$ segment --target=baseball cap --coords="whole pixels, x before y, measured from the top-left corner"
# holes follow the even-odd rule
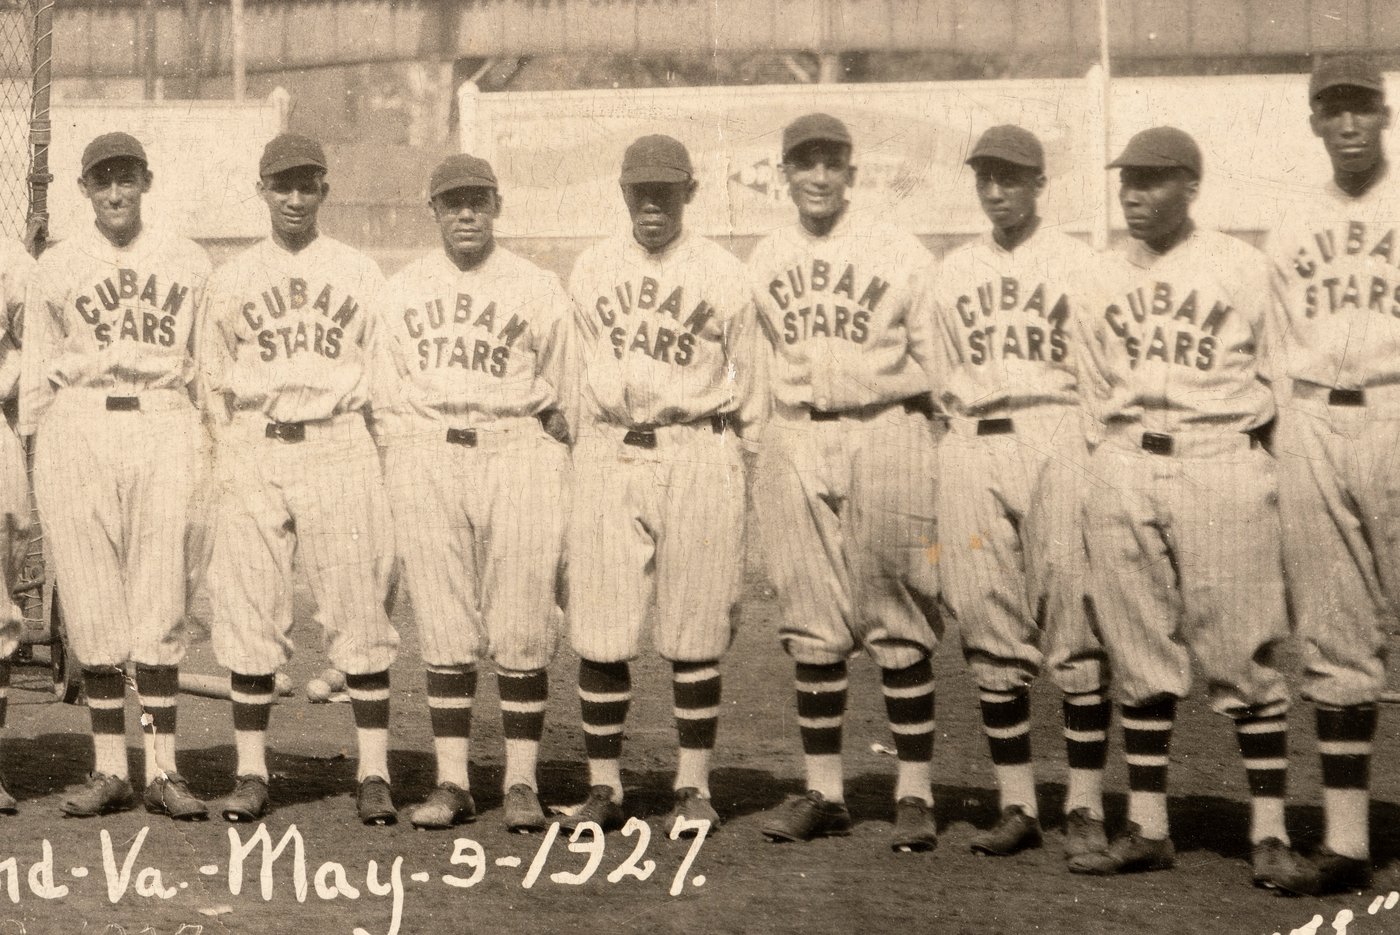
[[[83,174],[100,163],[111,159],[124,157],[139,160],[143,165],[148,162],[144,148],[138,140],[129,134],[122,132],[111,132],[96,137],[84,149],[81,160]]]
[[[1143,130],[1132,137],[1119,157],[1109,164],[1107,168],[1142,167],[1165,168],[1185,168],[1197,177],[1201,178],[1203,161],[1201,151],[1192,137],[1178,128],[1164,126]]]
[[[282,133],[268,142],[263,152],[259,165],[259,174],[264,177],[278,174],[292,168],[311,166],[324,170],[328,168],[325,153],[320,143],[308,137],[292,133]]]
[[[852,138],[845,124],[837,118],[824,113],[811,113],[798,118],[789,124],[783,131],[782,144],[782,154],[784,158],[795,149],[803,144],[815,141],[824,141],[841,143],[851,147]]]
[[[433,198],[445,192],[460,188],[485,188],[496,189],[498,184],[492,168],[486,160],[467,154],[452,154],[445,159],[433,170],[429,184],[429,197]]]
[[[1353,55],[1344,55],[1324,59],[1318,62],[1311,75],[1309,85],[1309,100],[1316,100],[1325,90],[1340,86],[1352,86],[1384,94],[1383,78],[1378,68],[1369,59]]]
[[[980,159],[996,159],[1024,167],[1044,169],[1044,154],[1042,145],[1035,135],[1021,127],[1013,125],[998,125],[990,128],[982,134],[965,163],[971,164]]]
[[[677,183],[690,181],[693,176],[693,167],[686,147],[674,138],[659,134],[639,137],[625,150],[620,177],[621,184],[626,185],[652,182]]]

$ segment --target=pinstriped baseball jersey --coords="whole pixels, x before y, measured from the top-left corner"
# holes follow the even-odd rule
[[[473,663],[485,655],[510,671],[545,669],[557,645],[556,585],[562,559],[569,450],[545,433],[537,416],[547,409],[559,409],[576,432],[578,370],[573,342],[573,305],[557,277],[496,244],[480,266],[463,271],[440,249],[411,263],[388,282],[393,305],[385,342],[398,378],[380,397],[395,397],[387,429],[386,480],[425,663],[443,666]]]
[[[745,484],[735,436],[709,417],[734,414],[739,428],[756,417],[752,389],[758,336],[743,266],[732,254],[705,238],[683,231],[660,251],[648,252],[627,232],[590,247],[578,259],[570,279],[584,371],[584,421],[574,453],[576,510],[569,529],[572,641],[581,656],[595,662],[625,661],[637,655],[649,608],[656,607],[655,648],[667,660],[701,662],[719,659],[731,642],[741,587]],[[628,428],[655,429],[648,443],[640,444]]]
[[[21,577],[29,540],[31,521],[28,480],[22,444],[11,424],[0,424],[0,583],[5,597],[0,606],[0,658],[8,658],[17,647],[22,628],[22,610],[14,598],[14,589]],[[9,403],[17,399],[20,369],[20,350],[24,297],[35,262],[17,241],[0,240],[0,398]]]
[[[954,429],[939,446],[940,577],[943,596],[962,625],[963,648],[979,687],[1004,692],[1027,684],[1045,662],[1063,689],[1082,693],[1103,687],[1102,655],[1083,611],[1083,560],[1078,510],[1087,450],[1079,407],[1075,317],[1084,315],[1084,289],[1097,257],[1084,243],[1053,229],[1042,229],[1010,251],[987,234],[952,251],[932,272],[925,296],[940,348],[936,394]],[[996,431],[983,434],[978,422],[998,418]]]
[[[294,551],[300,554],[328,639],[328,653],[334,666],[354,675],[384,671],[396,657],[398,638],[384,610],[394,555],[392,525],[376,451],[365,424],[373,386],[381,385],[388,363],[382,346],[387,285],[372,259],[323,234],[298,251],[289,251],[268,238],[228,262],[212,276],[201,366],[213,408],[232,417],[217,420],[216,467],[218,497],[209,583],[213,606],[213,641],[220,662],[241,675],[268,675],[286,662],[292,652],[290,578]]]
[[[708,239],[683,231],[674,243],[652,255],[629,235],[610,238],[585,250],[576,263],[568,286],[577,303],[577,322],[584,351],[587,416],[616,426],[649,426],[691,422],[718,414],[737,414],[742,425],[756,420],[755,407],[762,405],[751,393],[757,336],[744,267],[731,253]]]
[[[21,379],[21,428],[36,433],[34,487],[63,597],[72,651],[84,667],[128,662],[172,666],[184,655],[181,623],[186,609],[186,532],[195,479],[200,473],[202,432],[188,393],[194,376],[193,337],[209,269],[208,257],[195,243],[148,226],[124,247],[111,244],[95,227],[49,248],[35,270],[27,304]]]
[[[910,315],[920,276],[930,261],[929,253],[912,234],[849,210],[825,237],[815,237],[796,224],[767,236],[755,248],[749,259],[761,320],[773,347],[771,386],[774,401],[789,406],[809,405],[824,411],[842,411],[915,396],[930,390],[932,338],[926,316]]]
[[[18,400],[21,364],[20,347],[22,343],[24,302],[37,263],[18,241],[3,239],[0,243],[0,294],[4,295],[0,309],[0,400]]]

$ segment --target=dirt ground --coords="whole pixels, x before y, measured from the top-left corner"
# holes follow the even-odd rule
[[[887,848],[894,760],[871,746],[889,743],[875,668],[863,658],[854,662],[846,742],[849,802],[857,824],[851,837],[784,846],[769,845],[758,833],[759,813],[801,786],[790,664],[777,648],[774,606],[752,575],[743,627],[726,664],[725,706],[712,793],[728,823],[682,864],[693,845],[665,838],[673,744],[667,672],[651,657],[634,666],[636,695],[624,755],[627,810],[647,820],[651,838],[638,856],[639,837],[609,836],[595,874],[577,885],[559,876],[585,872],[591,855],[553,840],[531,887],[523,886],[546,836],[508,836],[500,822],[501,741],[494,679],[484,678],[474,726],[472,783],[483,817],[452,832],[362,828],[353,815],[353,738],[349,705],[286,699],[273,711],[273,811],[266,825],[274,845],[294,826],[304,852],[303,900],[298,901],[296,840],[277,859],[261,893],[262,850],[251,852],[234,888],[229,865],[257,829],[214,822],[182,825],[138,811],[96,820],[60,819],[57,800],[91,767],[85,710],[50,701],[45,669],[19,670],[0,765],[22,813],[0,823],[0,933],[293,933],[345,935],[396,931],[403,933],[688,932],[835,933],[857,931],[956,933],[1283,933],[1320,921],[1306,933],[1369,935],[1400,931],[1400,906],[1388,910],[1380,898],[1400,887],[1400,762],[1393,710],[1384,711],[1372,817],[1380,869],[1373,892],[1319,900],[1285,900],[1249,887],[1244,779],[1228,723],[1209,714],[1197,698],[1186,704],[1174,739],[1171,812],[1180,865],[1175,871],[1128,878],[1087,879],[1064,872],[1059,817],[1065,767],[1054,692],[1036,692],[1036,741],[1047,837],[1045,848],[1008,859],[977,858],[966,847],[975,826],[992,821],[997,800],[954,630],[937,657],[939,729],[935,778],[941,844],[930,855],[894,854]],[[406,649],[395,669],[391,767],[400,805],[418,801],[434,782],[426,704],[407,602],[396,611]],[[585,793],[573,657],[563,650],[552,672],[554,696],[541,762],[542,795],[548,805],[577,803]],[[228,703],[186,696],[180,708],[182,769],[200,794],[213,799],[231,788],[234,761]],[[1319,781],[1310,709],[1302,708],[1292,727],[1294,807],[1288,816],[1295,838],[1310,846],[1320,834]],[[297,630],[302,646],[290,673],[300,684],[324,664],[310,623]],[[656,866],[645,881],[614,873],[631,855]],[[217,672],[207,645],[195,647],[189,669]],[[1123,821],[1124,797],[1115,793],[1109,803],[1111,826]],[[130,713],[133,773],[140,776],[140,749]],[[470,887],[471,857],[485,855],[482,877]],[[1107,788],[1124,789],[1124,770],[1113,765]]]

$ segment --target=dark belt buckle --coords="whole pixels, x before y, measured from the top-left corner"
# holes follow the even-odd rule
[[[904,399],[901,405],[906,412],[913,414],[918,414],[930,419],[935,418],[936,412],[931,396],[923,394]]]
[[[1012,419],[1008,418],[980,419],[977,424],[976,435],[981,436],[1009,434],[1014,433],[1014,425]]]
[[[446,440],[449,444],[453,444],[468,447],[475,447],[478,442],[478,436],[476,430],[468,428],[449,428],[446,432]]]
[[[1360,389],[1346,389],[1334,388],[1329,391],[1328,398],[1328,404],[1334,406],[1360,407],[1365,405],[1365,398],[1364,391]]]
[[[656,435],[655,431],[649,430],[644,430],[635,429],[627,431],[623,440],[626,445],[653,450],[656,446]]]
[[[301,422],[269,422],[266,428],[266,437],[280,440],[286,442],[302,442],[305,438],[305,423]]]
[[[817,422],[838,421],[841,417],[841,413],[837,412],[819,410],[812,407],[809,411],[810,419]]]
[[[1174,444],[1172,436],[1168,434],[1149,432],[1144,432],[1141,439],[1141,446],[1144,451],[1160,455],[1172,455],[1174,450]]]
[[[106,409],[109,411],[140,411],[140,399],[136,396],[108,396],[106,399]]]
[[[709,422],[711,430],[716,434],[722,435],[729,430],[730,415],[727,413],[711,415]]]

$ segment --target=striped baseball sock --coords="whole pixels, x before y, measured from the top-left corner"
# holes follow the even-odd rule
[[[1080,808],[1087,808],[1093,816],[1100,819],[1104,817],[1103,805],[1102,778],[1106,764],[1108,747],[1108,732],[1112,715],[1112,703],[1101,690],[1083,693],[1065,694],[1063,702],[1064,734],[1069,772],[1068,788],[1064,807],[1066,814]]]
[[[881,669],[882,687],[887,715],[898,758],[898,768],[895,795],[896,801],[908,797],[916,797],[932,805],[931,770],[934,744],[935,690],[931,662],[926,658],[911,666],[901,669]]]
[[[829,801],[844,802],[844,780],[842,758],[842,731],[847,703],[848,677],[847,662],[841,662],[823,665],[797,663],[795,676],[798,720],[803,749],[808,789],[818,792]]]
[[[275,695],[275,675],[243,675],[235,672],[231,674],[230,692],[237,759],[236,776],[257,776],[267,779],[269,775],[266,759],[266,740],[271,711]]]
[[[1031,759],[1030,718],[1030,698],[1028,689],[1023,686],[1007,691],[1002,691],[983,688],[979,690],[981,716],[998,784],[1001,808],[1017,805],[1032,817],[1038,816],[1034,775]]]
[[[347,674],[346,679],[356,730],[359,759],[357,781],[375,775],[388,781],[387,748],[390,707],[390,678],[388,670],[365,674]]]
[[[673,662],[673,700],[678,739],[678,764],[674,784],[675,789],[694,787],[705,797],[709,796],[710,755],[715,746],[722,693],[722,682],[719,664],[716,660],[703,662]]]
[[[1140,705],[1123,705],[1122,716],[1125,757],[1128,768],[1129,792],[1128,819],[1141,827],[1143,836],[1152,839],[1163,839],[1169,836],[1166,798],[1170,741],[1176,713],[1177,699],[1171,695]]]
[[[1339,854],[1360,859],[1369,858],[1369,786],[1371,754],[1378,721],[1378,710],[1373,704],[1340,707],[1318,705],[1316,711],[1316,730],[1321,761],[1326,846]]]
[[[1237,740],[1244,763],[1251,796],[1251,842],[1256,843],[1273,837],[1289,843],[1284,817],[1284,809],[1287,779],[1287,730],[1286,704],[1280,703],[1262,709],[1251,711],[1235,719]]]
[[[125,673],[119,665],[84,670],[83,676],[92,729],[95,757],[94,771],[119,778],[128,778],[127,755],[125,741]]]
[[[146,750],[145,778],[148,785],[164,772],[175,772],[178,678],[178,668],[174,666],[149,666],[138,664],[135,668],[135,678],[142,708],[141,722]]]
[[[620,760],[624,728],[632,696],[630,670],[627,662],[601,663],[581,659],[579,667],[579,693],[586,754],[588,759],[591,786],[605,785],[613,788],[615,801],[622,802],[623,793],[620,772]]]
[[[464,790],[469,788],[468,770],[472,709],[477,686],[477,670],[474,664],[446,666],[429,666],[426,671],[426,684],[431,728],[437,763],[437,782],[451,782]]]
[[[548,673],[544,669],[528,671],[498,671],[498,685],[506,752],[506,764],[504,788],[508,789],[517,784],[525,784],[537,790],[537,765],[539,748],[544,729],[549,688]]]
[[[6,726],[9,689],[10,685],[12,664],[8,658],[0,662],[0,731]]]

